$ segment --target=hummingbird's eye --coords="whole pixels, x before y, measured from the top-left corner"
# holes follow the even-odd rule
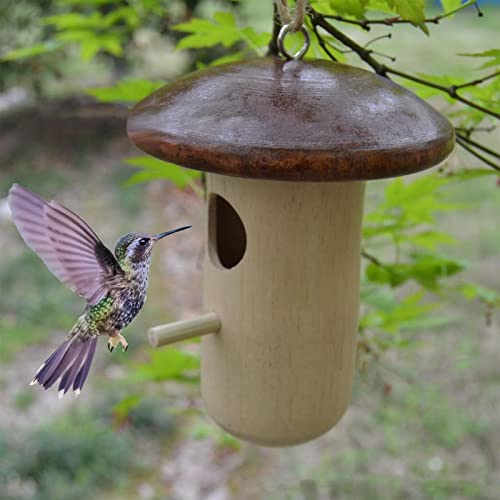
[[[143,238],[139,240],[139,245],[142,246],[146,246],[148,244],[149,240],[149,238]]]

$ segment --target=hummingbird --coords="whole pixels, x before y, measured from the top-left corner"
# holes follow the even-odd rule
[[[121,332],[138,314],[145,303],[152,249],[164,237],[191,227],[185,226],[154,235],[138,232],[129,233],[120,238],[113,253],[105,246],[87,223],[75,213],[53,200],[48,202],[24,187],[14,184],[9,191],[8,202],[13,220],[24,241],[42,260],[51,272],[78,295],[86,299],[86,307],[70,331],[66,339],[43,363],[34,376],[31,385],[39,384],[46,390],[59,380],[58,394],[61,399],[72,386],[75,396],[79,395],[88,376],[99,336],[108,336],[108,348],[111,353],[120,343],[124,352],[129,346]]]

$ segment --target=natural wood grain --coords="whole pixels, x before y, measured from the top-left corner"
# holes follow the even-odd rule
[[[454,147],[454,129],[445,117],[408,90],[387,79],[362,69],[329,61],[285,61],[273,58],[260,58],[253,60],[214,67],[190,74],[164,87],[137,104],[131,111],[127,124],[129,137],[139,148],[159,158],[192,168],[234,176],[286,180],[323,181],[364,180],[408,174],[436,165],[447,157]]]
[[[350,399],[353,378],[359,299],[360,235],[364,182],[334,183],[297,183],[251,180],[215,175],[208,175],[208,200],[216,200],[215,193],[229,202],[240,216],[246,231],[246,249],[242,261],[227,271],[217,260],[217,242],[219,237],[232,238],[232,233],[214,234],[225,229],[216,219],[217,213],[213,206],[208,208],[207,253],[205,265],[205,308],[220,315],[222,326],[220,333],[202,338],[202,392],[209,415],[223,427],[235,435],[258,444],[280,446],[303,442],[320,435],[332,427],[345,412]]]

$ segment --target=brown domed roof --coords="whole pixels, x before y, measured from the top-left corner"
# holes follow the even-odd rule
[[[327,61],[285,61],[274,58],[261,58],[244,62],[218,66],[190,74],[160,89],[137,104],[131,111],[128,121],[128,136],[139,148],[161,159],[199,170],[241,177],[304,181],[361,180],[396,176],[416,172],[438,164],[452,151],[454,144],[454,131],[447,119],[411,92],[385,78],[359,68]]]

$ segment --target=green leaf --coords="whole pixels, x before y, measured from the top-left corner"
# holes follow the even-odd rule
[[[363,232],[364,238],[371,238],[381,235],[389,236],[396,240],[401,231],[413,229],[423,224],[433,224],[437,213],[450,210],[455,210],[463,207],[457,204],[447,203],[440,194],[441,189],[450,181],[450,177],[443,177],[436,174],[430,174],[418,177],[414,181],[405,183],[401,178],[396,179],[388,184],[385,190],[385,199],[379,206],[365,217],[365,226]]]
[[[387,3],[391,9],[395,9],[395,10],[401,18],[410,21],[414,25],[419,27],[423,32],[429,35],[429,31],[424,21],[425,19],[425,5],[424,0],[387,0]]]
[[[466,269],[467,265],[465,262],[435,255],[429,255],[415,254],[415,263],[411,265],[408,271],[409,276],[426,288],[432,290],[437,290],[439,287],[439,280],[443,278],[452,276]]]
[[[203,422],[195,425],[191,430],[191,434],[193,438],[198,440],[212,438],[218,446],[225,448],[231,448],[235,450],[239,449],[241,445],[240,441],[237,439],[213,424]]]
[[[405,263],[385,264],[382,266],[372,263],[368,264],[365,270],[365,275],[368,282],[386,284],[394,288],[402,285],[410,280],[414,280],[426,289],[433,291],[437,291],[440,285],[439,281],[444,278],[452,276],[462,271],[467,267],[466,263],[437,255],[428,255],[419,253],[414,255],[413,260]]]
[[[179,41],[177,45],[178,49],[188,49],[210,47],[220,44],[227,48],[229,48],[241,39],[240,31],[237,26],[233,14],[226,12],[216,12],[214,16],[213,20],[209,20],[194,18],[185,23],[178,24],[172,27],[173,30],[190,34]]]
[[[361,330],[372,328],[380,329],[392,334],[395,334],[404,329],[410,330],[425,329],[433,326],[442,326],[445,320],[430,319],[434,316],[429,316],[428,313],[441,306],[435,303],[431,304],[421,304],[424,296],[423,292],[418,292],[407,296],[403,300],[395,301],[388,307],[381,309],[375,309],[365,314],[360,321],[360,326]]]
[[[103,34],[99,34],[89,29],[75,29],[58,32],[54,37],[59,41],[67,43],[74,42],[80,45],[81,56],[84,61],[90,61],[98,52],[103,51],[111,54],[117,56],[121,55],[123,51],[122,45],[123,41],[119,33],[111,31]]]
[[[151,182],[163,178],[161,174],[157,172],[153,171],[146,170],[142,170],[142,171],[132,174],[127,180],[124,184],[125,187],[129,187],[138,184],[147,182]]]
[[[259,54],[263,48],[267,48],[272,35],[266,32],[258,32],[251,27],[247,27],[240,30],[240,35],[242,40],[252,49]]]
[[[199,357],[181,350],[170,347],[159,350],[152,351],[151,362],[139,366],[133,371],[133,378],[143,381],[148,380],[156,381],[171,380],[176,380],[191,381],[196,379],[197,374],[195,373],[199,368],[200,364]]]
[[[465,284],[461,285],[460,290],[462,294],[466,299],[471,300],[480,300],[485,303],[491,306],[496,307],[500,307],[500,291],[478,285],[470,283]]]
[[[468,7],[477,3],[477,0],[470,0],[466,1],[458,0],[442,0],[440,1],[443,11],[443,13],[448,14],[451,18],[451,13],[455,13],[460,11]]]
[[[150,181],[160,179],[166,179],[173,183],[176,187],[181,188],[192,185],[193,181],[201,176],[201,172],[184,168],[177,165],[148,156],[140,156],[126,159],[125,161],[130,165],[144,169],[143,171],[133,175],[125,184],[129,186],[137,183]]]
[[[485,58],[490,60],[485,62],[480,68],[485,68],[500,65],[500,49],[490,49],[481,52],[473,53],[459,53],[458,55],[466,57],[479,58]]]
[[[462,0],[440,0],[440,3],[442,7],[443,12],[445,13],[454,10],[459,7],[461,6]]]
[[[72,30],[62,31],[54,35],[55,39],[66,43],[75,42],[80,43],[84,43],[88,41],[92,42],[96,42],[96,37],[94,31],[87,29],[74,29]]]
[[[456,317],[446,315],[432,316],[423,315],[423,316],[407,320],[402,322],[400,327],[402,331],[423,331],[439,329],[458,321]]]
[[[353,17],[357,19],[361,19],[365,17],[366,7],[368,3],[368,0],[330,0],[329,3],[331,8],[340,16]]]
[[[394,288],[400,286],[412,278],[411,270],[411,266],[406,264],[388,264],[383,266],[379,266],[371,262],[366,268],[365,272],[366,278],[369,282],[384,284],[387,284]]]
[[[390,16],[391,15],[395,15],[396,13],[394,9],[395,8],[389,8],[388,4],[386,0],[369,0],[367,7],[369,10],[373,10],[377,12],[378,13],[384,13]]]
[[[244,57],[244,53],[242,52],[233,52],[235,53],[228,54],[219,58],[216,59],[210,62],[209,66],[216,66],[220,65],[239,61],[243,59]]]
[[[455,244],[457,240],[450,235],[439,231],[427,230],[429,231],[424,231],[413,234],[408,234],[404,233],[399,236],[399,241],[411,244],[411,245],[429,250],[435,250],[438,246]]]
[[[124,79],[114,85],[115,86],[86,89],[86,93],[92,96],[101,102],[115,102],[134,103],[142,99],[164,85],[165,83],[156,81],[136,79]]]
[[[117,56],[121,56],[123,53],[123,48],[122,39],[115,36],[109,35],[111,36],[102,36],[98,38],[101,46],[101,50],[105,51],[112,55]]]
[[[171,28],[174,30],[190,34],[183,38],[177,43],[177,49],[194,49],[212,47],[220,44],[226,48],[232,47],[238,42],[242,41],[251,49],[261,55],[264,47],[266,48],[271,36],[267,33],[260,33],[249,27],[241,29],[237,26],[234,16],[228,12],[218,12],[213,15],[213,20],[208,20],[197,18],[193,18],[189,22],[178,24]]]
[[[140,24],[140,17],[134,9],[130,7],[124,6],[113,10],[107,14],[103,18],[103,23],[109,27],[118,24],[124,23],[131,28],[137,28]]]
[[[45,17],[41,20],[43,24],[52,25],[61,31],[70,30],[82,30],[106,28],[107,26],[102,15],[97,10],[88,15],[75,12],[72,12]]]
[[[98,40],[94,38],[90,38],[86,40],[82,40],[80,47],[80,54],[81,58],[85,61],[89,61],[99,52],[102,47]]]
[[[140,403],[141,399],[141,395],[137,394],[133,394],[124,398],[118,403],[113,407],[113,413],[118,422],[122,422],[126,420],[131,410],[135,408]]]
[[[58,41],[51,40],[49,41],[31,46],[13,50],[4,55],[0,57],[0,61],[13,61],[37,56],[52,52],[59,49],[63,47],[63,44]]]

